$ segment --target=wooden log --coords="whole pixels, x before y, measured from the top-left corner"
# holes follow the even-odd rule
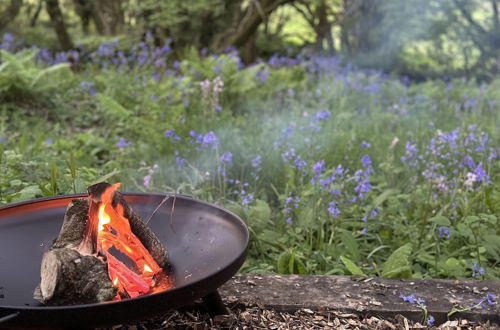
[[[43,255],[41,265],[41,281],[34,293],[34,298],[48,305],[69,305],[91,303],[96,303],[113,299],[117,293],[117,289],[113,284],[108,271],[108,264],[105,260],[105,256],[99,255],[97,249],[97,223],[90,223],[89,214],[89,208],[98,205],[102,194],[110,185],[106,183],[100,183],[89,188],[90,197],[94,203],[90,202],[89,198],[78,198],[73,200],[68,204],[61,229],[50,250]],[[167,252],[160,241],[126,202],[122,194],[115,191],[113,197],[113,208],[120,206],[123,210],[123,215],[129,221],[130,229],[140,241],[159,266],[168,274],[171,270],[169,265]],[[123,265],[120,269],[115,269],[115,273],[122,269],[121,273],[130,276],[135,275]],[[141,284],[144,280],[140,279],[137,284]],[[140,292],[147,291],[144,287]]]
[[[65,248],[48,250],[43,256],[42,261],[41,272],[42,276],[40,285],[41,301],[48,305],[69,305],[104,302],[112,300],[117,295],[117,288],[114,287],[108,275],[107,264],[97,257],[91,256],[82,256],[77,250]]]
[[[61,227],[60,232],[52,244],[52,248],[70,248],[77,249],[83,240],[84,234],[88,221],[88,214],[89,202],[87,198],[78,198],[72,200],[68,205],[65,214],[62,226]],[[94,247],[88,246],[87,249],[94,250]]]
[[[107,264],[100,258],[93,255],[95,247],[90,245],[84,247],[84,253],[79,248],[84,236],[85,229],[88,223],[88,212],[89,202],[87,198],[79,198],[73,200],[68,204],[61,229],[50,250],[43,254],[41,265],[41,281],[34,294],[34,298],[48,305],[69,305],[102,302],[111,300],[116,296],[117,290],[113,285],[108,274]],[[92,255],[86,255],[90,251]]]
[[[129,221],[132,232],[137,236],[143,245],[149,252],[160,268],[161,267],[167,274],[172,270],[170,265],[167,251],[161,242],[151,229],[146,225],[139,215],[136,214],[133,210],[126,202],[121,193],[117,192],[115,194],[115,198],[124,208],[124,215]]]
[[[375,317],[392,318],[400,314],[414,321],[422,321],[422,310],[416,306],[403,301],[400,296],[413,294],[426,301],[428,313],[436,319],[436,325],[447,321],[447,315],[454,307],[465,306],[470,306],[490,293],[500,298],[500,282],[491,280],[454,280],[432,279],[395,279],[369,278],[361,280],[347,276],[301,275],[255,274],[241,274],[234,277],[219,289],[220,294],[227,303],[237,303],[247,305],[256,305],[266,308],[284,312],[295,312],[301,309],[324,310],[354,314],[364,317]],[[452,315],[451,319],[463,318],[470,321],[500,323],[500,304],[498,303],[485,309],[479,308],[468,310]]]

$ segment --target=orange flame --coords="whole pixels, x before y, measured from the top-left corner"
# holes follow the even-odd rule
[[[100,202],[96,202],[89,196],[90,203],[89,212],[89,224],[96,224],[97,234],[97,251],[103,252],[106,257],[109,276],[112,281],[114,286],[118,288],[118,293],[114,300],[118,300],[124,297],[136,297],[150,292],[154,292],[168,288],[166,284],[161,281],[165,276],[162,269],[132,231],[128,219],[124,217],[124,208],[120,203],[113,207],[113,194],[120,186],[119,182],[109,187],[102,193]],[[112,255],[108,250],[113,247],[125,255],[135,264],[135,271],[131,270],[123,263]],[[160,278],[161,283],[156,283],[156,277]],[[93,202],[98,204],[93,206]]]

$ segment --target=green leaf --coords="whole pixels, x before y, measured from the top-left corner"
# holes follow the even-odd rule
[[[373,202],[374,207],[378,207],[379,206],[388,199],[391,195],[395,195],[399,193],[401,191],[397,189],[389,189],[387,190],[386,190],[375,199],[374,204]]]
[[[51,192],[53,196],[56,196],[58,192],[58,186],[57,181],[58,171],[57,166],[53,161],[51,164],[51,175],[50,180]]]
[[[107,113],[113,117],[120,118],[127,118],[130,114],[130,112],[114,99],[105,95],[101,93],[99,93],[95,95],[99,101],[101,105],[106,111]]]
[[[255,205],[251,206],[247,212],[249,217],[249,219],[254,219],[257,221],[266,221],[270,219],[271,215],[271,210],[269,206],[265,201],[258,199]]]
[[[344,231],[341,235],[341,240],[349,255],[352,258],[356,261],[359,261],[360,257],[359,247],[358,243],[354,237],[353,237],[352,233],[348,231]]]
[[[290,252],[288,251],[284,251],[279,257],[277,263],[277,272],[281,274],[289,274],[289,268],[290,256]]]
[[[409,269],[409,257],[412,251],[412,243],[407,243],[396,250],[392,253],[384,264],[382,268],[382,277],[390,278],[394,278],[400,276],[406,277]]]
[[[34,186],[29,186],[24,188],[20,191],[18,192],[14,198],[12,198],[11,202],[19,202],[29,200],[38,197],[42,196],[42,192],[38,186]]]
[[[70,64],[68,63],[61,63],[54,65],[40,71],[38,73],[32,80],[29,86],[31,88],[43,77],[48,74],[49,74],[66,69],[70,69]]]
[[[340,259],[349,272],[353,275],[362,275],[366,276],[363,272],[356,264],[346,257],[342,256],[340,256]]]
[[[442,226],[449,227],[451,224],[450,220],[447,218],[441,215],[437,215],[437,216],[430,218],[429,221],[437,226]]]
[[[456,226],[457,232],[458,230],[459,235],[464,237],[469,238],[473,236],[472,230],[469,227],[462,223],[460,223]]]
[[[98,183],[107,181],[110,178],[122,172],[119,170],[115,170],[99,178],[92,183],[90,184],[92,185]]]

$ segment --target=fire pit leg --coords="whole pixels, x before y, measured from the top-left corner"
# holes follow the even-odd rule
[[[223,315],[227,315],[228,311],[222,300],[221,296],[217,290],[215,290],[202,298],[203,302],[207,309],[210,316]]]

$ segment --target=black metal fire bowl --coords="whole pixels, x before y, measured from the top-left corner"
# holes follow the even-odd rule
[[[217,288],[227,281],[238,271],[245,259],[249,241],[249,233],[246,225],[238,216],[218,206],[180,195],[173,195],[154,213],[167,195],[156,194],[124,193],[125,199],[138,214],[145,220],[154,214],[148,224],[167,249],[174,272],[175,287],[167,291],[126,300],[96,304],[68,306],[44,306],[33,299],[33,292],[40,279],[40,266],[42,254],[49,249],[53,240],[59,232],[67,205],[72,199],[86,195],[61,196],[41,199],[0,207],[0,328],[15,329],[74,328],[88,328],[125,323],[149,317],[190,303],[199,298],[205,297],[205,303],[217,304]]]

